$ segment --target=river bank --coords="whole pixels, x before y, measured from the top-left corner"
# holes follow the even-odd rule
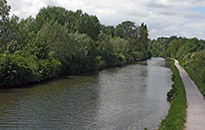
[[[175,59],[175,64],[178,69],[180,73],[180,75],[183,81],[184,87],[185,85],[188,108],[187,111],[187,115],[186,130],[200,130],[205,129],[204,119],[205,115],[205,102],[204,98],[202,94],[199,90],[197,86],[194,82],[189,76],[185,70],[180,66],[178,61],[176,60]]]
[[[31,82],[19,84],[8,86],[0,86],[0,89],[8,89],[19,88],[23,88],[32,87],[39,84],[48,83],[49,81],[56,80],[63,78],[67,76],[69,76],[76,75],[74,76],[80,75],[84,75],[95,72],[102,71],[102,70],[114,68],[126,66],[127,65],[136,64],[140,62],[146,62],[146,60],[151,59],[151,57],[147,57],[145,58],[139,59],[133,62],[129,62],[121,64],[114,65],[112,66],[104,67],[93,70],[86,71],[84,72],[69,74],[60,74],[56,76],[48,77],[50,78],[44,78],[46,79]]]
[[[168,96],[172,97],[173,100],[171,100],[171,106],[169,110],[169,112],[166,118],[162,121],[160,126],[158,130],[182,130],[186,127],[184,125],[186,118],[186,107],[187,109],[186,98],[185,89],[181,78],[179,74],[179,72],[174,64],[174,62],[172,59],[172,67],[171,67],[173,72],[172,79],[174,83],[172,87],[172,89],[168,94]]]
[[[205,84],[200,78],[199,79],[198,73],[195,72],[187,66],[183,65],[185,64],[181,62],[178,63],[184,68],[191,78],[197,85],[197,86],[204,97],[205,97],[205,86],[204,88]]]

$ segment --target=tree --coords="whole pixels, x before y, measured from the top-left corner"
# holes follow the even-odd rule
[[[83,15],[82,10],[77,10],[76,12],[70,11],[69,10],[66,16],[66,24],[67,28],[70,33],[76,33],[74,32],[78,31],[78,26],[80,17]]]
[[[131,39],[130,41],[129,39],[130,47],[131,55],[134,59],[136,61],[141,59],[145,59],[149,56],[148,55],[146,48],[142,42],[140,41],[138,40],[140,39]]]
[[[36,35],[34,31],[34,18],[32,18],[31,16],[25,19],[21,19],[18,26],[19,26],[18,29],[18,36],[19,34],[17,41],[19,42],[17,43],[24,47],[27,44],[35,37],[36,37]]]
[[[6,51],[7,49],[8,53],[13,54],[22,49],[21,46],[18,45],[17,41],[10,41],[7,46]]]
[[[115,30],[115,35],[125,39],[127,39],[132,38],[130,39],[138,38],[139,34],[139,30],[137,26],[135,26],[135,23],[130,21],[127,21],[123,22],[124,23],[118,25]]]
[[[80,33],[85,33],[89,36],[94,40],[96,40],[100,30],[100,23],[97,17],[95,16],[91,16],[86,13],[83,14],[81,10],[77,10],[76,12],[71,11],[67,11],[65,8],[53,6],[49,6],[46,8],[42,8],[37,15],[35,21],[35,31],[38,32],[44,24],[52,22],[52,24],[57,23],[61,25],[62,26],[66,26],[67,30],[71,33],[75,33],[77,31]]]
[[[102,25],[101,28],[102,32],[108,35],[114,36],[114,28],[115,30],[114,26],[108,26]]]
[[[98,53],[93,53],[96,51],[96,47],[94,42],[90,37],[85,34],[80,34],[76,32],[77,33],[70,33],[68,36],[68,48],[70,56],[70,59],[66,61],[68,62],[67,71],[69,71],[69,73],[80,73],[89,71],[97,69],[96,68],[96,54]]]
[[[64,25],[66,24],[66,21],[68,17],[67,16],[68,11],[65,8],[53,6],[47,6],[49,7],[43,8],[41,9],[37,15],[35,21],[35,31],[38,32],[44,24],[52,22],[55,23],[55,22],[63,26]]]
[[[147,50],[148,42],[148,32],[146,24],[142,23],[140,27],[140,40],[145,46]]]
[[[0,0],[0,47],[4,47],[7,41],[7,38],[6,38],[8,34],[9,17],[10,6],[7,5],[7,1],[5,0]]]
[[[169,43],[168,47],[167,51],[168,50],[171,57],[176,57],[176,54],[179,49],[184,43],[184,41],[179,39],[175,39],[173,40]]]
[[[85,33],[89,36],[94,40],[97,40],[98,36],[98,35],[100,32],[100,23],[97,17],[95,16],[90,16],[86,13],[82,15],[79,20],[78,27],[78,32],[81,33]]]
[[[37,35],[38,35],[39,38],[46,42],[49,46],[50,53],[53,54],[54,57],[61,60],[65,60],[66,57],[69,57],[70,53],[70,51],[68,51],[68,46],[67,42],[68,38],[68,33],[66,27],[61,25],[56,22],[55,23],[52,22],[44,24],[40,30]]]
[[[59,74],[75,74],[92,71],[108,67],[112,67],[121,65],[132,62],[135,60],[144,59],[147,55],[145,48],[145,44],[147,39],[148,34],[146,25],[141,26],[143,27],[136,26],[134,22],[126,21],[120,24],[116,28],[113,26],[107,26],[101,25],[97,17],[83,12],[80,9],[75,12],[66,10],[65,8],[53,6],[49,6],[41,9],[35,18],[29,17],[25,19],[20,19],[16,16],[9,17],[10,6],[8,6],[6,0],[0,0],[0,76],[0,86],[9,86],[20,85],[28,83],[37,82],[53,77]]]
[[[129,51],[130,47],[129,49],[129,44],[128,40],[123,39],[119,37],[115,37],[115,38],[110,39],[110,44],[112,45],[113,49],[113,54],[117,57],[119,61],[117,61],[121,64],[123,64],[127,63],[127,62],[129,55]]]
[[[192,38],[194,39],[189,39],[185,40],[185,44],[184,42],[183,46],[181,46],[178,50],[176,54],[176,57],[181,59],[182,58],[189,53],[191,53],[197,51],[197,47],[198,49],[200,46],[200,44],[198,43],[200,43],[198,39]]]
[[[38,36],[32,40],[31,43],[28,44],[26,48],[29,53],[30,51],[30,54],[34,55],[39,59],[45,59],[49,57],[49,46],[46,42],[39,38],[39,36]]]
[[[8,33],[6,38],[4,39],[8,42],[9,42],[13,40],[16,40],[19,44],[19,38],[20,40],[21,36],[19,32],[19,17],[14,15],[10,18],[9,23],[7,27],[7,33]]]

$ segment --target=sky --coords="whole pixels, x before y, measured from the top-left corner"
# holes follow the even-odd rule
[[[58,6],[66,8],[68,10],[76,11],[76,10],[80,9],[87,13],[91,15],[95,15],[100,19],[101,24],[108,25],[116,25],[128,20],[132,21],[139,25],[143,22],[147,25],[149,32],[149,38],[154,39],[161,37],[167,37],[175,35],[176,36],[180,36],[190,38],[196,37],[200,39],[205,39],[205,0],[6,0],[11,7],[10,15],[15,14],[21,18],[25,18],[29,16],[35,17],[41,8],[49,6]]]

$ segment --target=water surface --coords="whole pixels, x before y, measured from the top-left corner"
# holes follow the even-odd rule
[[[5,90],[0,90],[0,129],[5,130],[144,130],[145,127],[151,130],[156,129],[160,122],[166,115],[169,108],[169,104],[166,99],[166,94],[171,87],[172,82],[171,79],[171,70],[166,65],[166,61],[161,58],[153,58],[141,63],[113,69],[108,69],[98,72],[90,74],[78,76],[70,76],[47,83],[42,84],[29,88],[25,88]]]

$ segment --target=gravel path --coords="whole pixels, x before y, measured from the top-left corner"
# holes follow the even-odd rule
[[[186,92],[187,104],[188,104],[187,115],[186,130],[205,130],[205,100],[201,93],[198,89],[198,88],[189,76],[185,71],[179,64],[177,60],[175,60],[175,65],[178,69],[180,73],[180,75],[183,81],[185,88]]]

